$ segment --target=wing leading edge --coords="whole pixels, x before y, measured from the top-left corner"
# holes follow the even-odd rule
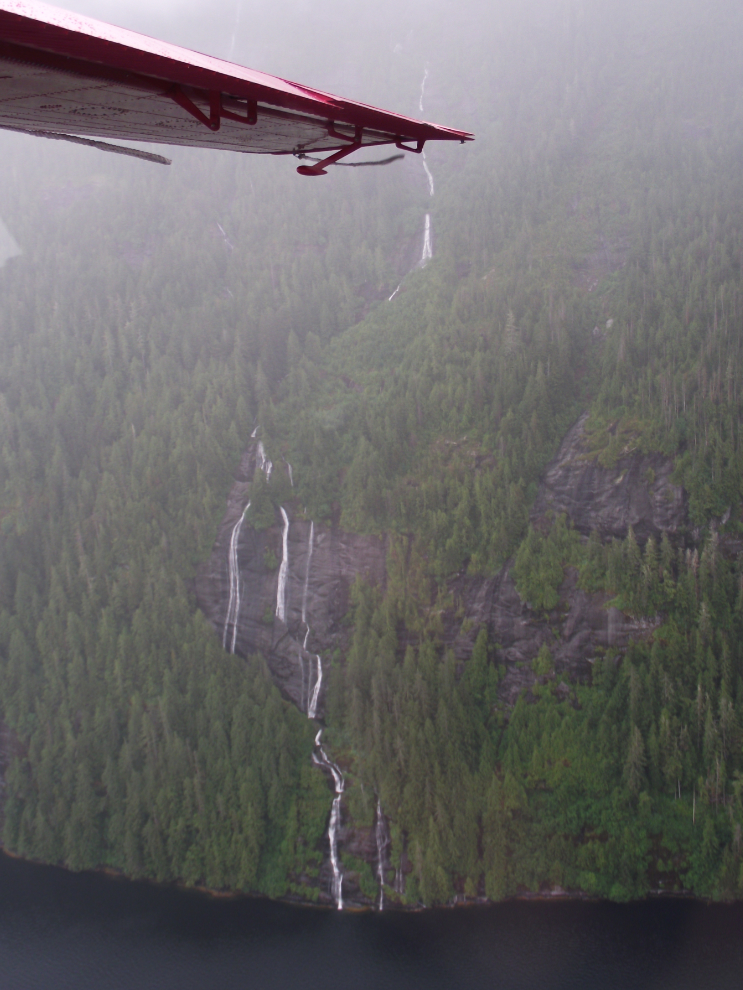
[[[0,127],[53,137],[78,136],[216,148],[247,153],[304,155],[310,152],[332,152],[326,160],[297,168],[304,175],[325,175],[325,167],[363,147],[389,145],[419,153],[428,140],[472,141],[472,134],[398,115],[143,36],[33,0],[0,0]]]

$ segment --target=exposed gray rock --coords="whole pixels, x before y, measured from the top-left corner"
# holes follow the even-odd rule
[[[583,440],[587,413],[582,415],[566,436],[557,455],[548,467],[533,508],[532,518],[536,519],[551,509],[555,514],[566,513],[576,529],[587,536],[595,528],[604,538],[625,536],[631,524],[639,540],[665,533],[681,534],[688,525],[687,498],[683,488],[671,483],[673,461],[659,454],[631,453],[619,459],[613,469],[605,468],[587,454]]]
[[[265,657],[274,680],[284,695],[305,712],[315,679],[315,655],[320,654],[328,663],[334,650],[344,645],[349,631],[342,623],[348,611],[351,586],[358,575],[375,584],[384,584],[386,572],[386,539],[348,533],[336,526],[315,525],[312,558],[307,588],[306,617],[311,631],[304,650],[305,627],[302,621],[302,606],[307,570],[311,521],[295,514],[291,505],[285,507],[290,520],[285,622],[276,617],[278,569],[268,570],[263,555],[270,550],[277,561],[282,559],[282,522],[278,513],[275,525],[260,533],[251,526],[249,513],[240,531],[238,558],[240,577],[240,604],[235,652],[243,656],[259,652]],[[255,445],[251,445],[241,461],[212,553],[196,574],[197,603],[222,639],[229,600],[228,554],[231,536],[249,498],[250,483],[255,467]],[[323,692],[320,694],[318,714],[322,712]]]
[[[344,624],[352,582],[359,576],[383,586],[386,573],[386,539],[346,533],[337,526],[315,525],[305,610],[310,631],[305,651],[302,609],[309,554],[310,521],[292,504],[285,505],[289,520],[285,622],[276,617],[278,569],[269,570],[265,559],[282,558],[282,522],[278,513],[275,524],[262,533],[252,528],[248,514],[239,534],[238,555],[241,595],[235,651],[243,656],[261,651],[282,693],[305,712],[313,684],[314,654],[323,655],[326,665],[335,650],[345,653],[350,628]],[[545,615],[520,600],[508,562],[497,575],[483,577],[457,576],[449,585],[453,605],[442,613],[444,643],[462,664],[470,658],[478,631],[485,625],[504,671],[500,686],[501,700],[510,706],[538,680],[531,664],[544,643],[550,649],[556,674],[567,673],[572,680],[588,680],[593,661],[611,648],[621,655],[632,639],[646,638],[661,621],[633,619],[608,604],[609,595],[579,590],[575,569],[566,569],[557,608]],[[640,541],[664,531],[681,538],[687,530],[687,500],[684,491],[671,483],[672,461],[659,455],[627,454],[610,470],[587,456],[584,442],[585,414],[571,429],[547,471],[532,511],[532,522],[540,525],[548,511],[565,514],[585,537],[595,528],[604,539],[625,537],[631,525]],[[198,572],[196,590],[199,604],[222,639],[229,600],[228,558],[231,535],[246,506],[256,465],[256,441],[243,456],[211,556]],[[355,826],[344,810],[338,838],[341,849],[376,866],[377,848],[373,829]],[[344,879],[344,898],[348,904],[370,904],[351,870]],[[330,903],[330,862],[326,855],[319,877],[321,901]],[[395,888],[401,892],[409,865],[403,847]],[[384,868],[390,872],[393,864],[387,857]]]
[[[263,557],[269,549],[277,561],[282,557],[282,519],[263,533],[254,530],[247,517],[240,534],[238,552],[241,586],[236,652],[245,655],[260,651],[266,658],[273,677],[285,696],[306,712],[314,680],[315,654],[328,661],[335,650],[345,651],[348,631],[342,622],[348,611],[350,588],[357,575],[381,586],[385,579],[386,539],[348,533],[335,526],[315,525],[305,614],[311,631],[304,650],[305,627],[301,619],[308,558],[311,522],[287,505],[290,521],[285,623],[276,618],[278,570],[268,570]],[[615,608],[607,608],[608,596],[578,590],[576,574],[568,569],[561,590],[561,603],[550,615],[537,612],[521,601],[513,582],[510,562],[493,577],[456,577],[449,586],[456,605],[443,614],[444,641],[461,663],[469,659],[478,630],[485,625],[507,671],[501,685],[503,699],[512,704],[520,691],[536,681],[530,665],[544,643],[550,648],[557,672],[567,672],[571,678],[587,678],[594,658],[611,648],[621,654],[632,638],[647,636],[657,623],[629,618]],[[584,436],[586,413],[572,427],[547,470],[532,511],[532,521],[538,524],[549,510],[565,514],[584,536],[596,529],[603,538],[624,538],[631,525],[640,541],[664,531],[678,537],[687,531],[687,498],[683,489],[671,483],[672,461],[657,454],[632,453],[621,458],[611,470],[586,455]],[[197,574],[197,601],[219,635],[223,634],[229,596],[228,553],[231,533],[247,502],[254,470],[257,444],[252,444],[242,459],[212,554]]]
[[[556,673],[567,673],[573,680],[586,680],[590,675],[590,668],[597,655],[602,655],[611,647],[620,655],[632,640],[646,637],[660,624],[660,619],[651,620],[629,617],[616,608],[607,606],[610,596],[604,593],[591,594],[577,588],[577,574],[574,568],[568,568],[560,592],[560,605],[549,613],[534,610],[519,597],[513,580],[510,561],[494,579],[473,579],[471,583],[472,595],[468,595],[467,582],[460,582],[459,591],[466,603],[464,620],[454,621],[453,611],[444,617],[445,640],[460,661],[470,657],[477,633],[483,625],[487,626],[490,642],[496,645],[497,662],[505,666],[505,674],[500,687],[500,696],[510,705],[514,704],[520,692],[532,686],[538,680],[530,667],[542,645],[546,644],[552,655]]]
[[[573,679],[587,679],[593,659],[612,648],[621,655],[632,639],[646,638],[661,621],[630,618],[614,607],[606,607],[610,597],[604,593],[590,594],[578,588],[575,569],[568,569],[560,591],[560,605],[549,614],[535,611],[520,599],[511,574],[512,560],[494,578],[455,578],[449,586],[453,596],[464,608],[464,619],[450,610],[444,617],[445,641],[459,661],[467,661],[479,629],[484,625],[506,671],[501,686],[502,699],[513,705],[521,691],[537,681],[530,665],[544,643],[549,647],[557,673],[565,672]],[[565,512],[574,527],[586,537],[594,528],[603,539],[626,537],[630,525],[640,541],[666,532],[677,538],[687,531],[687,493],[671,483],[672,461],[657,454],[632,453],[620,459],[614,469],[605,469],[585,453],[584,434],[586,413],[572,427],[546,472],[531,513],[531,522],[538,525],[549,510],[556,514]]]

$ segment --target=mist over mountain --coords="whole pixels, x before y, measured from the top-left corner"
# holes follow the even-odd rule
[[[380,168],[335,168],[320,182],[297,176],[295,159],[168,148],[169,168],[0,131],[0,756],[4,847],[22,856],[82,869],[106,866],[132,876],[331,903],[416,906],[551,890],[628,899],[655,889],[724,898],[741,896],[743,641],[741,398],[743,84],[738,66],[743,13],[733,2],[423,4],[236,4],[77,5],[80,12],[357,100],[476,133],[472,145],[433,147]]]

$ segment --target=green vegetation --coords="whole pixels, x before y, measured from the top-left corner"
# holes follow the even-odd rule
[[[448,40],[435,72],[450,83],[440,117],[464,127],[474,99],[475,146],[430,151],[437,197],[400,168],[340,170],[312,188],[278,163],[180,153],[167,177],[138,163],[91,159],[93,153],[2,136],[0,211],[25,251],[0,271],[0,710],[11,756],[5,788],[3,843],[23,855],[83,868],[106,864],[131,875],[314,897],[331,794],[310,758],[313,729],[273,688],[262,660],[228,656],[195,607],[192,577],[212,545],[233,474],[256,424],[277,470],[253,484],[247,524],[268,529],[281,501],[352,530],[389,534],[386,590],[354,587],[352,646],[328,666],[327,745],[349,770],[348,810],[368,829],[377,793],[391,822],[393,861],[410,863],[404,901],[433,904],[459,893],[497,898],[549,883],[625,900],[660,884],[717,897],[741,896],[743,641],[743,577],[735,553],[742,493],[740,320],[743,312],[743,109],[737,46],[743,15],[737,4],[545,4],[450,25],[443,5],[430,9],[430,31]],[[491,575],[508,562],[523,600],[540,615],[561,613],[564,576],[647,623],[648,633],[622,656],[599,655],[585,684],[567,682],[547,645],[528,662],[536,684],[509,710],[497,693],[505,672],[501,650],[481,629],[471,658],[460,664],[443,647],[442,618],[463,575]],[[588,456],[611,468],[633,452],[658,452],[675,460],[675,481],[688,491],[690,528],[677,542],[581,540],[564,517],[530,528],[529,511],[545,467],[571,424],[587,409]],[[417,96],[420,78],[412,49],[376,85],[380,104],[403,83]],[[386,298],[417,260],[425,210],[432,213],[436,258],[423,270],[411,271],[392,304]],[[348,861],[367,894],[375,887],[367,864]],[[727,519],[719,541],[710,524]],[[292,462],[293,490],[280,458]]]
[[[396,656],[398,629],[404,613],[404,592],[381,599],[365,586],[357,587],[354,640],[346,668],[334,671],[333,704],[343,726],[332,745],[350,747],[389,814],[405,834],[413,871],[407,890],[408,902],[442,903],[468,884],[494,898],[551,884],[620,900],[640,896],[649,888],[688,889],[707,896],[731,897],[743,895],[741,850],[743,762],[739,713],[743,699],[743,571],[721,555],[716,537],[709,539],[702,553],[672,549],[666,538],[659,549],[651,538],[641,552],[633,535],[603,547],[594,537],[581,543],[559,518],[545,539],[548,554],[561,545],[568,555],[555,563],[591,573],[591,583],[636,616],[664,615],[664,623],[643,641],[633,644],[621,662],[611,650],[594,658],[590,683],[571,684],[555,672],[550,650],[543,645],[532,664],[539,681],[508,711],[498,699],[499,649],[488,645],[484,628],[460,678],[452,655],[441,655],[435,623],[422,630],[418,647],[408,647],[402,662]]]

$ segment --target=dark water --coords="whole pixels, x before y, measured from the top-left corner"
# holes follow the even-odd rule
[[[626,906],[573,903],[513,903],[493,907],[413,914],[354,915],[285,906],[260,900],[214,901],[205,896],[31,865],[0,857],[0,990],[65,990],[104,990],[124,988],[190,990],[354,988],[359,990],[517,988],[608,990],[612,988],[741,989],[743,985],[743,906],[706,906],[684,901],[658,901]]]

